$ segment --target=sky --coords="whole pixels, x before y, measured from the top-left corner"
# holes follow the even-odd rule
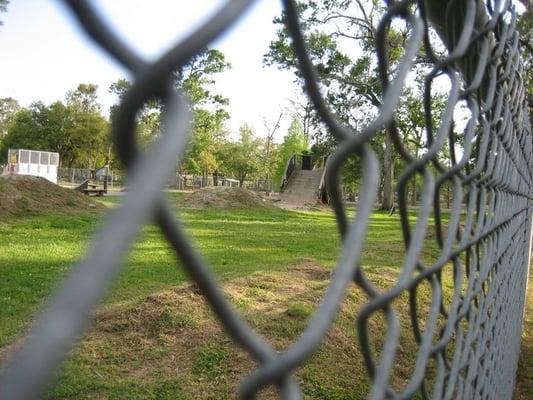
[[[110,58],[81,31],[70,12],[60,0],[10,0],[7,13],[0,14],[0,18],[4,24],[0,29],[0,97],[14,97],[24,107],[35,101],[40,100],[48,104],[57,100],[63,100],[67,91],[76,88],[79,83],[94,83],[98,85],[102,111],[106,112],[117,100],[108,90],[109,85],[120,78],[129,78],[128,72]],[[289,99],[296,97],[297,90],[291,73],[263,66],[262,58],[275,34],[276,28],[272,22],[273,17],[280,13],[281,6],[278,0],[258,0],[250,11],[221,38],[217,39],[211,46],[222,51],[232,66],[230,70],[217,76],[216,92],[230,99],[229,112],[232,118],[228,123],[229,130],[235,133],[244,122],[251,125],[259,136],[267,135],[263,120],[273,125],[281,110],[289,106]],[[208,18],[225,1],[219,0],[91,0],[101,15],[114,26],[115,31],[140,52],[146,59],[153,60]],[[290,121],[287,115],[276,137],[277,141],[281,140]]]
[[[111,59],[82,32],[70,12],[60,0],[10,0],[7,13],[0,14],[4,26],[0,27],[0,97],[14,97],[25,107],[34,101],[40,100],[48,104],[57,100],[63,100],[67,91],[76,88],[79,83],[96,83],[99,88],[99,97],[104,114],[117,99],[108,92],[109,85],[120,78],[129,78],[128,72]],[[263,119],[272,127],[281,110],[289,108],[289,100],[297,97],[297,90],[290,72],[278,70],[274,67],[264,67],[262,61],[277,28],[272,22],[273,17],[280,14],[281,5],[279,0],[258,0],[249,12],[234,25],[225,35],[214,42],[211,47],[220,49],[232,65],[230,70],[217,76],[216,92],[228,97],[230,102],[228,109],[231,118],[227,125],[234,138],[241,124],[249,123],[259,136],[266,136]],[[118,33],[145,57],[152,60],[205,21],[226,0],[91,0],[96,8]],[[290,122],[290,117],[286,114],[275,139],[280,142]]]

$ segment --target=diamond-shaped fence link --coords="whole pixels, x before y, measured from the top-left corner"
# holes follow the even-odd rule
[[[88,322],[91,314],[114,279],[141,227],[154,219],[229,335],[257,361],[258,368],[242,381],[239,394],[242,399],[252,399],[263,386],[276,386],[282,399],[298,399],[302,397],[294,371],[316,352],[329,330],[349,286],[354,284],[366,293],[369,299],[354,318],[360,348],[371,380],[369,399],[407,399],[419,394],[422,398],[445,399],[510,399],[513,393],[519,350],[529,263],[533,200],[533,146],[526,91],[514,11],[510,1],[453,0],[433,1],[389,1],[377,32],[375,48],[383,93],[379,113],[364,129],[354,132],[335,118],[323,97],[298,22],[298,7],[293,0],[283,0],[285,19],[307,92],[325,126],[338,140],[339,146],[329,159],[326,180],[343,244],[328,289],[304,332],[291,347],[280,353],[252,329],[227,300],[205,260],[193,247],[181,224],[160,192],[178,157],[183,157],[190,130],[188,109],[185,98],[172,84],[172,74],[238,20],[251,4],[251,0],[228,0],[206,23],[154,62],[145,61],[130,45],[119,39],[86,0],[65,0],[87,34],[115,60],[130,70],[135,82],[122,101],[112,128],[118,154],[129,171],[128,193],[121,206],[112,212],[96,235],[85,260],[76,265],[20,349],[14,353],[0,381],[0,399],[37,399]],[[397,199],[406,255],[395,283],[385,290],[373,285],[359,262],[379,184],[380,161],[369,143],[379,135],[389,135],[404,166],[397,183]],[[396,118],[401,95],[422,51],[429,66],[423,73],[426,150],[416,157],[405,145]],[[148,99],[159,98],[167,107],[161,137],[145,153],[137,150],[134,132],[136,114]],[[363,177],[355,216],[349,220],[340,197],[340,168],[349,156],[359,157]],[[399,388],[392,383],[402,335],[407,329],[414,336],[418,349],[409,379]],[[400,61],[391,72],[386,55],[389,29],[397,19],[409,27],[409,37]],[[449,80],[444,110],[436,120],[432,115],[432,90],[440,76]],[[419,206],[411,209],[406,200],[408,183],[417,176],[424,184]],[[432,231],[439,250],[438,258],[429,262],[423,257],[423,246]],[[369,331],[369,322],[379,314],[387,331],[379,344]],[[453,111],[462,103],[469,121],[459,134],[455,132]],[[441,192],[445,186],[451,190],[452,200],[448,219],[444,220],[440,202]],[[447,299],[442,289],[445,271],[451,271],[453,294]],[[419,306],[419,291],[429,289],[430,305],[425,312]],[[409,309],[398,310],[394,301],[407,294]],[[436,32],[446,49],[437,49],[431,32]],[[408,324],[399,322],[408,315]],[[446,148],[450,156],[441,157]]]

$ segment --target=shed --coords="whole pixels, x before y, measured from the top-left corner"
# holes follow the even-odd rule
[[[58,178],[59,153],[35,150],[17,149],[8,149],[8,164],[7,169],[9,173],[21,175],[29,175],[42,177],[52,182],[57,184]]]

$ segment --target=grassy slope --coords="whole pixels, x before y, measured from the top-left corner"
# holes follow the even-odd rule
[[[190,398],[200,387],[206,390],[199,398],[210,398],[217,392],[230,396],[239,373],[230,368],[236,364],[251,367],[250,362],[223,337],[205,309],[186,312],[176,306],[173,290],[187,279],[155,226],[144,229],[125,267],[92,331],[66,365],[63,376],[50,394],[54,398],[166,398]],[[326,212],[291,212],[274,209],[256,210],[184,210],[180,213],[194,242],[216,272],[229,286],[229,295],[256,326],[282,347],[302,329],[324,286],[324,277],[305,287],[298,297],[278,297],[278,307],[270,313],[259,307],[261,297],[292,291],[280,289],[286,275],[302,258],[309,259],[320,268],[333,266],[340,245],[333,216]],[[93,215],[70,216],[43,214],[20,218],[0,224],[0,248],[4,249],[0,255],[0,348],[13,342],[26,328],[33,314],[52,290],[59,277],[67,272],[70,264],[82,255],[88,238],[98,225],[99,219]],[[337,333],[299,374],[309,398],[363,398],[367,382],[353,336],[353,315],[364,298],[359,298],[339,317]],[[404,257],[398,218],[377,213],[372,219],[362,263],[379,284],[384,271],[395,271]],[[195,347],[180,346],[171,340],[177,329],[193,338],[200,327],[204,337]],[[350,372],[341,378],[330,372],[332,363]],[[234,294],[236,286],[250,286],[251,293]],[[434,247],[427,247],[425,256],[432,259],[436,253]],[[164,306],[149,311],[153,298]],[[274,282],[272,288],[260,287],[265,280]],[[136,310],[145,310],[148,318],[139,318]],[[201,301],[197,299],[183,306],[186,310]],[[331,358],[332,346],[339,351]],[[383,326],[382,321],[375,321],[374,326]],[[175,354],[181,354],[181,359],[175,360]],[[403,298],[398,306],[406,306]],[[300,278],[290,275],[296,283]],[[412,338],[405,349],[410,350]],[[173,302],[165,303],[169,295]],[[175,371],[181,365],[185,371]]]

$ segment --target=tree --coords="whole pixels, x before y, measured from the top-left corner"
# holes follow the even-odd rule
[[[161,112],[161,103],[153,99],[148,101],[138,113],[137,116],[137,140],[141,147],[145,146],[152,141],[154,137],[160,132]],[[110,85],[109,92],[115,94],[120,101],[132,85],[128,80],[121,78]],[[115,104],[110,107],[110,120],[113,121],[118,110],[118,104]]]
[[[236,176],[239,181],[239,186],[242,187],[245,179],[259,171],[261,162],[261,151],[262,141],[256,137],[251,128],[244,124],[240,129],[239,134],[239,140],[235,142],[225,142],[222,147],[220,153],[221,167],[226,174],[230,174]]]
[[[8,128],[8,132],[3,141],[0,149],[2,158],[6,157],[8,148],[24,148],[58,152],[60,157],[60,166],[67,167],[81,167],[93,169],[100,165],[109,161],[109,145],[108,122],[99,112],[100,108],[96,95],[97,85],[87,84],[80,84],[76,90],[70,91],[66,95],[67,103],[57,101],[48,106],[41,102],[35,102],[27,109],[21,109],[13,116]]]
[[[104,164],[109,164],[111,156],[111,142],[108,134],[109,128],[108,121],[100,114],[101,106],[98,101],[97,85],[81,83],[76,89],[67,92],[66,99],[66,103],[72,112],[73,118],[73,122],[69,134],[75,149],[76,155],[76,161],[87,168],[94,169]]]
[[[356,132],[363,126],[365,121],[375,115],[381,104],[381,95],[382,89],[379,77],[375,52],[375,42],[378,24],[385,11],[385,7],[378,1],[360,1],[331,0],[325,1],[306,0],[299,3],[302,27],[306,36],[307,47],[315,69],[320,79],[325,98],[337,117]],[[289,36],[284,26],[284,15],[274,20],[275,24],[282,26],[278,31],[277,36],[270,44],[269,52],[265,56],[265,62],[294,72],[298,83],[302,85],[303,81],[297,66],[297,60],[289,41]],[[391,207],[393,202],[394,158],[393,145],[389,135],[371,142],[381,156],[383,164],[382,173],[382,208],[387,209]],[[397,67],[409,35],[409,27],[390,25],[386,42],[387,50],[387,61],[392,75]],[[333,148],[337,143],[328,131],[321,129],[314,129],[318,134],[317,140],[323,149]]]
[[[73,124],[70,133],[71,140],[74,144],[77,165],[90,169],[95,169],[105,164],[109,164],[110,158],[110,154],[109,125],[106,119],[99,113],[93,112],[81,113],[73,112]]]
[[[274,177],[274,184],[278,189],[280,184],[286,164],[290,157],[294,154],[301,154],[308,149],[308,148],[305,142],[305,138],[302,126],[298,119],[294,118],[293,119],[288,129],[287,134],[284,138],[282,143],[279,147],[278,155]]]
[[[80,83],[76,89],[67,92],[66,99],[66,103],[70,106],[76,108],[78,112],[83,113],[92,113],[99,112],[101,108],[100,104],[98,102],[98,96],[97,92],[98,86],[94,84],[90,84]]]
[[[224,106],[228,104],[228,99],[218,94],[212,93],[210,89],[215,83],[214,76],[222,72],[232,66],[225,60],[225,56],[221,51],[214,49],[206,49],[193,56],[190,61],[174,74],[174,83],[177,88],[183,90],[188,96],[190,104],[193,109],[199,106],[205,106],[209,104],[215,106]]]
[[[309,146],[311,141],[311,132],[314,127],[318,125],[318,121],[312,119],[317,117],[313,113],[314,108],[312,103],[308,97],[303,93],[299,93],[296,98],[290,100],[291,105],[288,112],[291,117],[299,120],[302,126],[303,130],[304,137],[306,145]]]
[[[193,131],[184,162],[183,167],[190,172],[202,174],[203,184],[207,184],[207,177],[209,173],[218,174],[219,163],[217,158],[217,154],[226,134],[224,126],[229,116],[225,108],[228,103],[227,98],[212,92],[211,89],[215,82],[214,76],[230,67],[223,53],[215,49],[207,49],[194,56],[186,65],[176,72],[174,78],[176,87],[186,93],[189,99],[191,110],[193,114]]]
[[[8,148],[24,148],[58,152],[60,155],[60,165],[65,166],[71,166],[76,158],[76,154],[74,144],[71,136],[71,132],[73,124],[73,112],[61,102],[54,103],[48,107],[41,102],[31,103],[29,109],[21,109],[14,117],[7,134],[2,142],[2,146],[1,150],[2,158],[6,157]]]
[[[0,155],[2,162],[6,161],[8,150],[12,148],[27,148],[29,143],[38,141],[38,135],[35,135],[38,128],[38,124],[31,109],[36,106],[34,102],[29,109],[22,109],[15,115],[7,133],[0,144]]]
[[[208,174],[218,171],[219,163],[217,156],[220,147],[225,138],[226,134],[224,127],[224,123],[227,118],[227,113],[223,110],[218,110],[214,112],[199,108],[194,111],[193,132],[191,136],[183,164],[183,168],[190,173],[201,174],[203,178],[202,184],[206,186]]]
[[[192,124],[193,130],[184,161],[178,168],[196,174],[202,174],[205,185],[209,173],[216,172],[218,165],[216,157],[217,149],[225,135],[224,125],[229,116],[224,107],[229,103],[226,98],[211,91],[212,87],[215,82],[214,76],[230,67],[223,53],[215,49],[206,49],[192,57],[188,63],[174,73],[174,87],[186,93],[193,118]],[[149,143],[160,132],[161,114],[164,110],[163,103],[153,99],[148,101],[144,108],[140,110],[137,116],[137,134],[141,145]],[[120,100],[127,91],[131,85],[126,79],[121,79],[110,86],[109,91],[117,95]],[[109,111],[112,120],[118,106],[114,104]]]
[[[8,129],[16,113],[20,110],[20,106],[17,100],[9,97],[7,98],[0,98],[0,139],[7,134]]]
[[[274,174],[276,165],[277,155],[277,150],[276,145],[274,142],[274,136],[277,131],[280,127],[281,120],[283,116],[283,112],[280,112],[276,120],[273,125],[268,124],[266,118],[263,118],[263,123],[267,134],[266,139],[264,143],[263,150],[261,158],[262,162],[262,171],[267,180],[271,180]],[[266,191],[269,195],[272,186],[268,186]]]

